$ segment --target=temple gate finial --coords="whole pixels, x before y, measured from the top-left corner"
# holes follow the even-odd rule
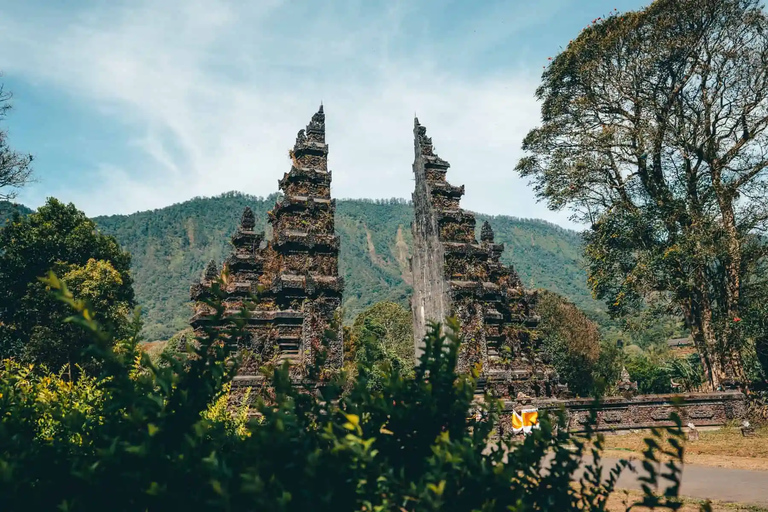
[[[250,207],[246,206],[242,214],[241,219],[241,229],[248,231],[252,231],[255,226],[255,217],[253,212]]]
[[[308,142],[325,143],[325,117],[323,105],[321,104],[318,111],[313,115],[305,131]]]
[[[481,241],[490,243],[494,243],[494,232],[489,222],[486,220],[483,224],[481,230]]]
[[[219,277],[220,273],[217,265],[215,260],[211,259],[208,263],[204,272],[203,277],[204,281],[214,281]]]

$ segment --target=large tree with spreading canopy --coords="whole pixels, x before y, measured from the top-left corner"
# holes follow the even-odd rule
[[[741,318],[755,289],[762,286],[759,268],[768,248],[761,240],[768,216],[768,20],[757,0],[658,0],[645,9],[594,20],[547,66],[537,96],[542,103],[542,125],[529,133],[522,144],[527,154],[517,165],[518,173],[533,180],[537,194],[554,209],[570,208],[574,219],[588,224],[586,242],[589,282],[596,296],[605,299],[613,313],[620,314],[653,302],[683,316],[690,327],[713,388],[743,379]]]

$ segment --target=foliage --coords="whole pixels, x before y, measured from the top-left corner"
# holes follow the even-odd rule
[[[23,186],[31,180],[32,174],[31,164],[33,159],[32,155],[20,153],[11,149],[8,144],[8,132],[5,130],[0,130],[0,201],[5,201],[16,197],[18,188]],[[5,90],[0,83],[0,121],[4,120],[11,108],[10,100],[11,98],[11,93]]]
[[[396,369],[402,376],[411,376],[414,368],[414,342],[411,312],[398,304],[389,302],[381,302],[367,309],[356,318],[351,329],[351,347],[349,358],[357,363],[361,377],[367,379],[370,390],[379,389],[388,374]]]
[[[216,473],[214,462],[206,460],[214,447],[213,432],[220,432],[219,439],[229,439],[225,427],[202,417],[221,391],[225,382],[227,349],[212,338],[198,349],[200,357],[194,358],[185,370],[175,361],[163,370],[153,366],[146,355],[138,350],[138,338],[134,336],[124,341],[113,339],[109,333],[101,329],[96,313],[83,301],[75,299],[64,283],[51,276],[47,282],[78,314],[71,320],[92,337],[90,350],[101,359],[102,376],[98,385],[103,400],[98,415],[65,415],[65,430],[58,440],[39,437],[39,416],[35,401],[17,385],[14,374],[2,376],[0,398],[2,410],[7,412],[0,421],[0,499],[7,510],[37,509],[90,510],[129,510],[166,508],[175,504],[164,501],[163,487],[177,488],[178,505],[187,503],[179,489],[184,481],[191,495],[202,497],[189,489],[202,488],[212,494],[210,478]],[[82,433],[83,437],[77,444],[70,443],[71,434]],[[200,508],[205,500],[194,505]]]
[[[554,292],[540,291],[537,311],[541,317],[539,329],[546,352],[552,358],[552,362],[559,375],[568,385],[570,390],[583,397],[602,391],[596,388],[595,375],[598,371],[597,364],[600,360],[600,352],[601,346],[598,326],[588,318],[573,304]],[[603,367],[599,370],[604,372],[607,368]]]
[[[632,379],[638,383],[638,392],[642,394],[651,394],[670,393],[672,389],[669,375],[664,366],[660,365],[658,361],[644,353],[627,358],[626,367]]]
[[[32,365],[25,365],[13,360],[4,360],[0,372],[0,399],[4,398],[15,407],[17,411],[25,410],[33,414],[34,423],[30,425],[34,438],[47,442],[76,446],[81,446],[103,422],[102,410],[105,398],[103,388],[98,380],[82,373],[75,379],[64,378],[65,369],[58,373],[51,373],[45,368],[36,368]]]
[[[681,328],[679,319],[674,318],[661,312],[646,308],[632,315],[627,315],[624,319],[622,327],[628,341],[644,349],[654,346],[658,346],[665,345],[669,339],[683,337],[688,332]]]
[[[656,346],[644,351],[640,350],[634,353],[626,353],[623,361],[632,379],[638,383],[638,391],[643,394],[651,394],[700,391],[706,380],[704,374],[699,355],[694,353],[687,356],[679,356],[672,353],[664,347]]]
[[[188,353],[187,348],[189,344],[194,342],[195,337],[192,328],[187,328],[175,334],[168,340],[164,347],[163,353],[168,357],[185,361]]]
[[[145,327],[144,334],[150,340],[165,339],[188,326],[190,311],[188,307],[189,286],[200,277],[208,260],[222,261],[230,251],[228,240],[235,230],[244,206],[252,207],[257,223],[256,230],[265,230],[269,236],[266,212],[273,206],[277,195],[264,198],[232,192],[211,198],[197,198],[161,209],[127,215],[100,217],[93,219],[103,231],[114,235],[123,247],[133,255],[132,273],[137,299],[142,308]],[[410,226],[413,216],[412,204],[404,201],[338,200],[335,220],[336,230],[341,238],[339,270],[345,281],[344,300],[345,321],[351,323],[358,314],[378,302],[394,302],[406,307],[411,293],[409,262],[412,240]],[[591,298],[581,260],[581,240],[578,233],[541,221],[478,215],[478,227],[486,218],[493,224],[497,242],[506,244],[507,249],[501,257],[505,264],[513,264],[527,286],[545,287],[564,295],[585,310],[605,309]]]
[[[663,304],[669,313],[684,316],[703,359],[712,387],[745,378],[740,359],[743,339],[735,324],[741,316],[743,284],[763,277],[755,270],[768,249],[755,235],[768,227],[768,180],[768,21],[757,0],[657,0],[644,10],[602,18],[581,32],[545,71],[537,95],[542,101],[542,126],[531,131],[522,145],[529,154],[516,166],[521,175],[533,178],[537,193],[554,209],[567,208],[592,227],[586,234],[589,281],[595,295],[605,300],[615,315],[637,309],[649,300]]]
[[[203,418],[210,421],[215,424],[217,423],[223,427],[227,435],[238,438],[244,438],[250,436],[250,430],[248,429],[249,411],[249,402],[252,389],[248,387],[240,398],[239,402],[234,410],[231,405],[235,397],[231,390],[231,383],[227,383],[223,385],[220,395],[202,414]]]
[[[17,215],[0,230],[0,287],[3,291],[0,301],[0,357],[16,356],[57,369],[68,363],[73,370],[75,364],[86,364],[81,353],[87,344],[76,327],[62,321],[68,314],[67,308],[51,296],[46,285],[38,280],[53,268],[76,295],[93,303],[99,312],[98,320],[118,338],[127,334],[131,327],[130,312],[134,305],[132,282],[129,272],[130,255],[121,250],[114,238],[98,232],[94,223],[72,205],[65,205],[54,199],[50,199],[37,212],[24,217]]]
[[[740,327],[743,333],[751,342],[748,346],[753,347],[753,354],[759,368],[754,368],[752,378],[756,384],[763,383],[763,388],[768,380],[768,287],[762,282],[749,283],[746,292],[744,312]]]
[[[664,370],[670,376],[670,381],[678,385],[681,391],[690,392],[699,391],[705,380],[702,368],[698,354],[692,354],[687,357],[674,357],[670,359],[665,363]]]
[[[18,213],[20,215],[28,215],[32,213],[32,210],[20,204],[15,203],[7,201],[0,201],[0,228],[3,226],[13,218],[14,214]]]
[[[273,374],[271,399],[257,401],[258,416],[239,434],[218,420],[223,416],[222,400],[237,364],[220,337],[238,336],[239,325],[222,331],[209,326],[190,350],[186,365],[169,357],[167,367],[156,366],[139,350],[137,337],[117,343],[101,330],[86,302],[77,300],[54,275],[47,282],[78,313],[71,319],[94,337],[92,350],[102,358],[103,374],[96,385],[98,399],[87,399],[99,412],[61,414],[61,434],[51,438],[40,434],[38,394],[22,392],[30,375],[20,366],[6,366],[0,381],[0,491],[4,510],[286,510],[520,510],[603,510],[624,462],[612,469],[607,481],[600,477],[602,440],[572,436],[547,418],[523,443],[514,445],[503,439],[489,445],[499,407],[492,399],[482,406],[473,402],[474,380],[454,373],[460,341],[456,335],[440,336],[440,326],[435,324],[425,341],[426,349],[412,378],[405,378],[395,369],[379,390],[371,393],[365,380],[358,380],[344,396],[333,382],[317,390],[293,386],[284,367]],[[676,508],[682,452],[679,418],[666,453],[672,458],[662,476],[651,462],[661,459],[661,448],[653,438],[647,442],[644,504]],[[218,323],[225,308],[211,300]],[[583,456],[594,458],[583,473],[579,470]],[[480,406],[486,419],[477,420],[473,410]],[[79,440],[68,434],[80,432]]]
[[[616,344],[606,340],[601,341],[598,360],[592,371],[593,385],[593,393],[599,396],[609,396],[616,393],[615,385],[619,382],[623,360],[623,354]]]

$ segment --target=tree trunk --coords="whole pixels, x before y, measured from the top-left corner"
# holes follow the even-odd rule
[[[720,171],[713,168],[713,183],[718,199],[723,227],[727,239],[726,248],[727,257],[723,258],[725,285],[725,306],[726,314],[723,326],[719,354],[722,360],[727,377],[740,383],[745,383],[745,377],[741,360],[740,341],[738,337],[738,332],[734,327],[737,322],[741,321],[739,315],[741,258],[741,244],[738,233],[733,205],[733,192],[722,185],[720,178]]]
[[[691,330],[691,335],[706,377],[705,388],[711,391],[716,390],[719,383],[719,376],[717,371],[713,371],[708,340],[709,336],[705,336],[705,332],[701,304],[701,299],[697,299],[693,297],[686,300],[682,306],[683,313],[687,324]]]
[[[708,297],[705,296],[702,301],[701,316],[701,332],[705,349],[705,355],[708,365],[708,375],[711,387],[715,391],[722,389],[722,383],[726,377],[715,333],[711,305]]]
[[[712,374],[707,356],[706,355],[706,345],[700,325],[696,324],[691,324],[691,335],[695,346],[703,369],[705,373],[706,381],[704,385],[707,390],[712,390]]]

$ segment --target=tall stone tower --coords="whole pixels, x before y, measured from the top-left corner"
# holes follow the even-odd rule
[[[498,396],[516,396],[521,393],[531,396],[552,396],[560,389],[554,369],[541,360],[539,347],[530,330],[538,325],[538,318],[532,310],[537,295],[525,290],[516,272],[499,261],[505,246],[495,243],[493,229],[487,222],[482,225],[480,243],[476,239],[476,222],[474,214],[460,208],[460,200],[464,193],[464,186],[453,186],[445,179],[449,164],[435,153],[431,138],[426,136],[426,129],[416,118],[414,129],[415,158],[413,168],[415,176],[413,237],[414,245],[411,267],[414,291],[412,298],[416,352],[420,354],[429,321],[442,321],[449,316],[456,316],[460,323],[461,346],[458,367],[459,372],[469,372],[476,364],[482,368],[478,392],[487,387]]]
[[[331,175],[327,162],[329,148],[325,141],[325,115],[322,104],[305,129],[298,132],[294,147],[290,153],[292,164],[290,171],[278,182],[284,197],[268,215],[273,234],[269,252],[277,275],[271,284],[271,291],[283,311],[301,311],[303,320],[297,343],[290,346],[290,351],[297,350],[300,364],[308,364],[315,355],[341,304],[343,280],[338,273],[339,238],[335,233],[335,218],[336,202],[330,196]],[[343,360],[340,331],[330,348],[328,365],[339,369]],[[281,350],[288,350],[289,343],[281,344]]]
[[[220,274],[214,261],[208,265],[200,283],[192,286],[191,295],[196,304],[191,323],[198,330],[210,320],[212,311],[202,300],[210,296],[212,283],[221,276],[223,280],[227,316],[232,318],[245,308],[248,313],[245,339],[238,340],[238,349],[246,356],[234,384],[241,386],[255,384],[261,379],[258,370],[261,365],[290,360],[294,378],[303,378],[307,366],[312,364],[327,334],[331,333],[324,368],[337,369],[341,367],[343,346],[339,324],[335,321],[341,302],[344,281],[338,274],[339,237],[334,233],[335,200],[330,197],[331,173],[327,167],[328,146],[325,142],[325,117],[322,105],[305,130],[300,130],[290,155],[292,163],[291,168],[278,183],[283,197],[268,214],[273,238],[267,241],[263,232],[255,232],[256,221],[252,209],[245,207],[240,224],[232,238],[232,251],[225,261]]]

